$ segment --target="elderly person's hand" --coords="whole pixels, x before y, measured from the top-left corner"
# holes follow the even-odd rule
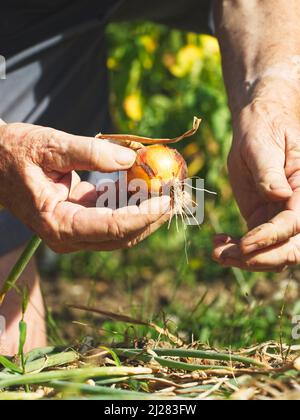
[[[23,124],[0,124],[0,204],[8,209],[43,239],[50,248],[59,253],[65,253],[82,250],[107,251],[134,246],[161,226],[169,218],[170,197],[156,198],[143,203],[140,207],[133,206],[114,211],[103,208],[95,208],[97,197],[96,188],[91,184],[82,181],[75,170],[92,170],[104,172],[112,172],[125,170],[131,167],[135,161],[136,155],[129,149],[95,139],[75,136],[49,128]]]
[[[253,271],[280,271],[286,266],[300,263],[300,125],[293,101],[295,94],[290,92],[291,105],[286,105],[279,95],[278,100],[265,98],[257,99],[241,112],[234,123],[234,137],[232,149],[229,158],[229,173],[233,191],[242,214],[247,222],[250,232],[240,241],[225,235],[216,236],[215,243],[214,258],[222,264],[241,268]],[[284,94],[287,94],[287,86]]]
[[[227,235],[217,235],[213,255],[216,261],[227,266],[234,266],[253,271],[280,271],[286,266],[300,263],[300,92],[300,57],[299,53],[300,33],[299,21],[300,17],[300,3],[296,0],[291,0],[287,8],[286,0],[269,0],[265,2],[258,0],[214,0],[215,8],[216,26],[222,50],[224,74],[233,120],[234,140],[229,159],[229,172],[234,194],[241,212],[247,223],[250,231],[242,240],[235,239]]]

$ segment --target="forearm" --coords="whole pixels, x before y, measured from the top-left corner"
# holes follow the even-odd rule
[[[246,0],[215,0],[214,7],[216,28],[222,51],[224,77],[228,92],[230,107],[234,115],[257,98],[265,96],[276,101],[280,90],[280,100],[290,104],[300,96],[300,6],[299,0]]]

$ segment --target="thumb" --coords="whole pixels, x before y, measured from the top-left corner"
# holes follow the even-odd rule
[[[108,173],[129,169],[134,163],[136,159],[136,153],[130,149],[94,138],[77,136],[72,135],[57,131],[54,136],[57,137],[58,150],[51,156],[53,161],[51,165],[55,165],[54,169],[64,171],[81,170],[107,172]]]
[[[263,147],[256,150],[250,158],[249,161],[248,166],[256,184],[261,194],[268,200],[279,201],[288,199],[293,193],[292,189],[288,182],[285,172],[285,154],[280,150],[274,150],[274,145],[272,145],[263,150]]]

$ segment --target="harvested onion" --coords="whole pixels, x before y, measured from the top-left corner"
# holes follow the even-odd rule
[[[187,165],[184,159],[178,151],[163,145],[153,145],[148,147],[144,147],[137,152],[137,158],[135,164],[128,172],[128,183],[129,183],[135,180],[141,180],[145,182],[149,194],[154,195],[159,195],[168,192],[176,185],[183,182],[187,177],[188,173]]]
[[[140,189],[143,188],[141,192],[147,196],[170,195],[172,199],[172,213],[170,217],[170,223],[174,215],[179,215],[183,218],[189,215],[193,217],[190,207],[193,203],[191,191],[193,189],[197,190],[197,188],[192,187],[186,192],[186,179],[188,175],[188,171],[186,162],[179,152],[166,146],[167,145],[177,143],[187,138],[193,136],[198,130],[202,119],[195,117],[192,128],[180,136],[175,138],[157,138],[155,139],[125,134],[103,134],[101,133],[96,136],[99,139],[107,140],[131,148],[137,152],[137,158],[135,163],[131,169],[127,172],[128,188],[129,195],[134,194],[134,188]],[[135,186],[133,181],[138,181]],[[141,180],[145,188],[141,186]],[[150,146],[144,146],[145,144]]]

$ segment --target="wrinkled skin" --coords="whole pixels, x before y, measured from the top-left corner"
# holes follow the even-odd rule
[[[214,258],[222,264],[254,271],[282,271],[286,266],[298,264],[300,259],[300,126],[295,115],[281,105],[271,102],[257,101],[242,112],[235,127],[235,136],[228,162],[229,173],[233,191],[242,214],[247,222],[250,232],[240,241],[225,235],[215,237],[215,245]]]
[[[157,229],[167,220],[170,201],[168,197],[157,198],[144,203],[139,207],[133,206],[113,211],[109,209],[95,208],[98,193],[93,185],[82,181],[75,170],[96,170],[104,172],[111,172],[128,169],[133,165],[136,155],[133,151],[117,145],[106,143],[97,139],[74,136],[51,129],[23,124],[10,124],[0,127],[0,203],[10,210],[44,240],[51,249],[59,253],[66,253],[78,250],[109,251],[122,248],[129,248],[141,241]]]
[[[269,0],[264,2],[259,0],[214,0],[215,20],[222,53],[224,75],[232,116],[234,137],[228,164],[229,174],[234,194],[241,212],[248,225],[249,231],[243,238],[233,238],[225,233],[215,237],[213,258],[222,265],[231,266],[253,271],[281,271],[287,266],[293,266],[300,262],[300,84],[300,57],[299,53],[300,33],[300,3],[296,0],[291,0],[288,8],[285,0]]]
[[[97,139],[74,136],[48,128],[22,124],[0,124],[0,203],[8,209],[40,236],[51,249],[59,253],[67,253],[79,250],[106,251],[131,247],[143,240],[169,219],[170,197],[162,197],[147,201],[138,206],[132,206],[113,211],[109,209],[95,207],[98,195],[95,187],[90,183],[82,182],[76,170],[96,170],[104,172],[111,172],[128,169],[135,163],[136,155],[133,151],[120,146],[107,143]],[[17,283],[20,288],[26,286],[30,292],[30,299],[26,317],[28,336],[26,343],[26,351],[47,345],[43,299],[40,291],[39,278],[34,261],[27,268]],[[6,334],[0,338],[0,354],[14,355],[18,349],[19,323],[21,316],[21,302],[19,294],[14,290],[8,293],[1,308],[1,314],[6,320]],[[23,250],[18,249],[0,258],[0,288],[4,283],[8,274]]]

